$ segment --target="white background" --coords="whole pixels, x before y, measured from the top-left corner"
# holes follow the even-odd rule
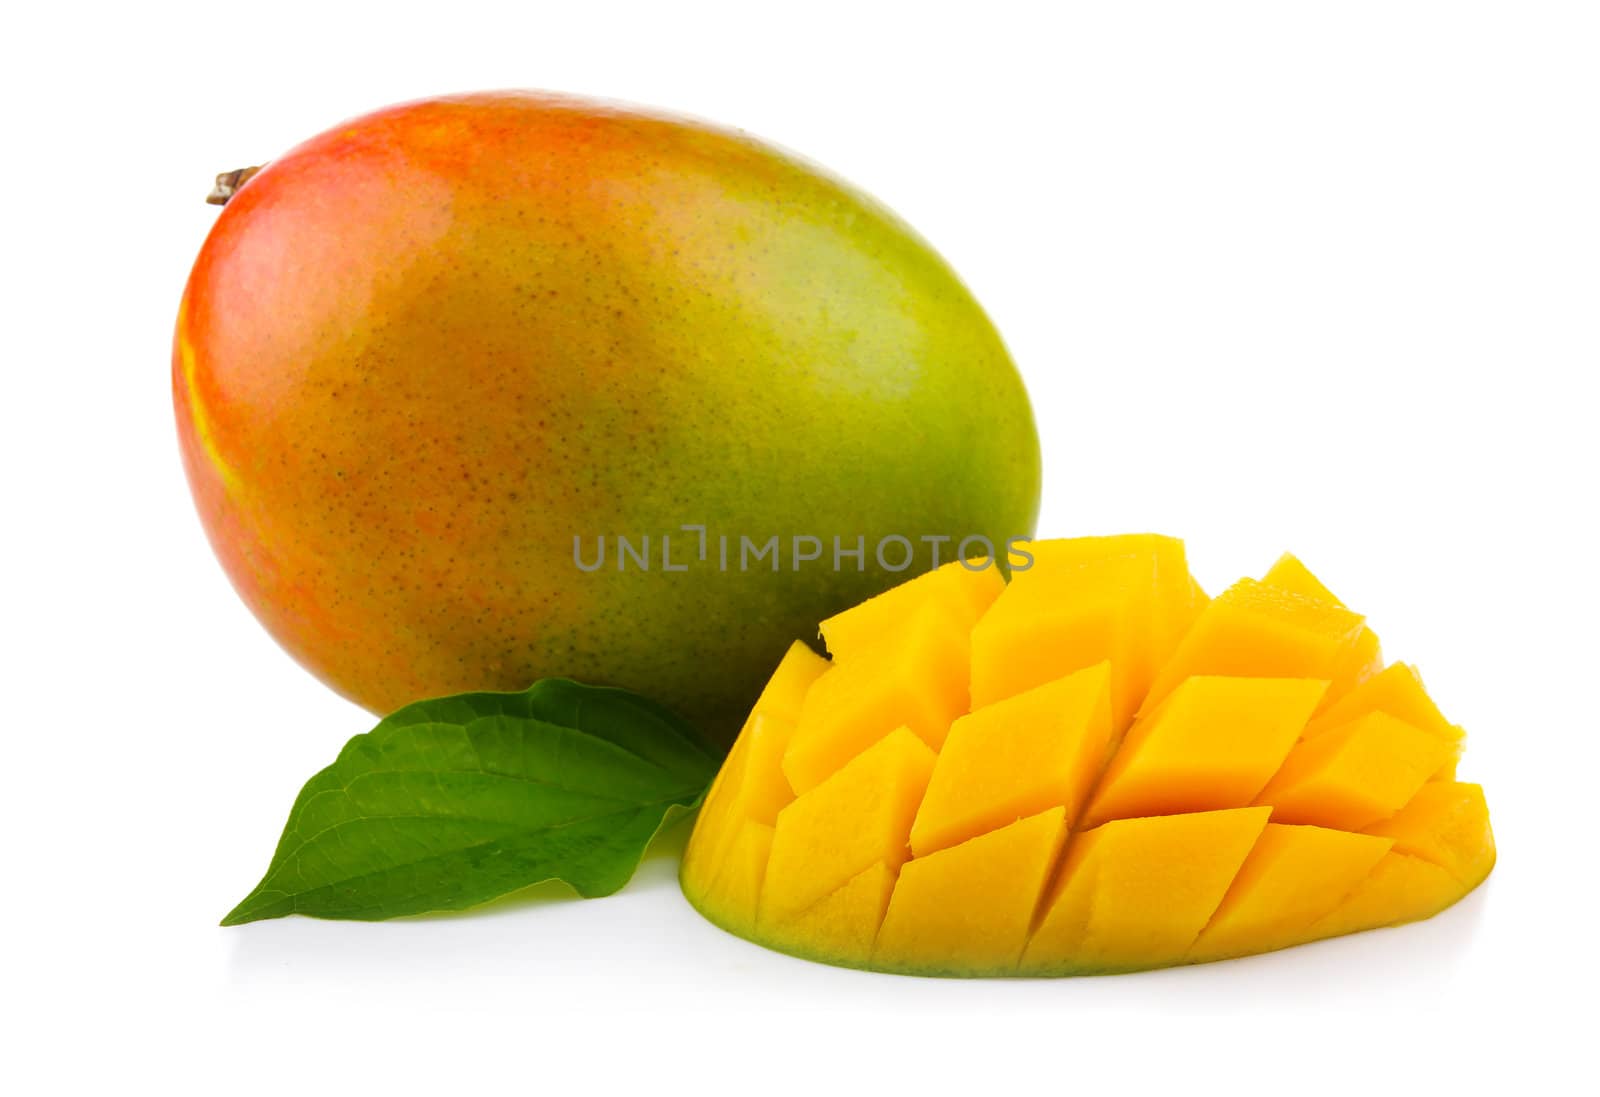
[[[1451,3],[1009,5],[441,3],[214,3],[33,6],[5,17],[3,64],[4,532],[3,990],[10,1093],[531,1091],[903,1091],[914,1083],[963,1092],[1290,1092],[1572,1087],[1593,1074],[1597,620],[1595,378],[1600,349],[1600,28],[1593,4]],[[1046,442],[1045,535],[1155,529],[1188,537],[1196,573],[1214,590],[1292,547],[1381,632],[1389,656],[1419,662],[1442,707],[1472,734],[1462,775],[1486,783],[1502,860],[1486,887],[1434,921],[1239,962],[1106,980],[962,983],[865,975],[793,961],[721,934],[686,907],[667,848],[616,898],[578,903],[553,886],[480,914],[369,925],[291,919],[223,931],[215,922],[259,877],[296,788],[371,720],[290,663],[234,597],[203,541],[178,465],[168,393],[170,331],[182,281],[215,212],[200,201],[214,172],[260,161],[345,117],[404,97],[505,86],[541,87],[641,101],[742,126],[823,162],[895,206],[962,270],[1007,337],[1029,383]]]

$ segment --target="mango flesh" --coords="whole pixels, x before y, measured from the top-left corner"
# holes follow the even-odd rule
[[[1109,664],[1103,663],[956,718],[943,744],[910,833],[911,848],[917,858],[959,844],[1021,818],[1060,806],[1068,819],[1076,819],[1090,785],[1103,766],[1111,744],[1111,716],[1109,704]]]
[[[1366,632],[1364,619],[1336,603],[1320,600],[1251,579],[1243,579],[1206,604],[1150,685],[1143,702],[1144,711],[1153,708],[1183,681],[1194,675],[1216,675],[1318,679],[1330,683],[1321,705],[1326,706],[1358,684],[1360,674],[1352,660]]]
[[[1328,685],[1320,680],[1194,676],[1181,683],[1156,710],[1136,724],[1099,780],[1098,791],[1084,821],[1089,827],[1109,819],[1203,811],[1248,806],[1282,766]]]
[[[1119,734],[1127,728],[1158,667],[1202,607],[1203,594],[1189,576],[1183,544],[1175,539],[1153,535],[1136,535],[1119,538],[1085,538],[1026,546],[1035,559],[1034,566],[1022,570],[972,629],[971,699],[974,706],[986,705],[1104,660],[1112,666],[1112,724]]]
[[[914,734],[902,726],[860,754],[819,785],[799,795],[777,815],[760,908],[760,920],[778,923],[796,916],[877,862],[897,871],[906,858],[911,824],[932,770],[935,756]]]
[[[338,691],[380,714],[416,699],[475,689],[520,689],[550,674],[636,689],[731,741],[766,674],[794,636],[813,635],[816,622],[929,567],[936,544],[953,560],[964,538],[985,537],[997,548],[1032,531],[1039,493],[1038,441],[1024,387],[992,324],[952,271],[928,245],[877,203],[792,157],[730,130],[571,98],[509,93],[434,99],[390,108],[340,125],[272,161],[228,202],[199,255],[179,308],[171,379],[183,458],[206,533],[239,594],[286,649]],[[615,537],[649,538],[649,571],[619,556]],[[821,560],[793,568],[794,538],[819,538]],[[910,540],[917,562],[899,573],[901,549],[874,550],[888,536]],[[756,552],[776,536],[784,557],[741,562],[742,537]],[[599,571],[579,570],[573,555],[593,564],[600,537],[611,549]]]
[[[1376,711],[1297,746],[1258,797],[1258,802],[1272,805],[1274,821],[1332,826],[1355,831],[1387,819],[1406,806],[1448,759],[1448,748],[1432,735],[1384,713]]]
[[[1096,974],[1226,959],[1432,916],[1473,890],[1494,867],[1495,847],[1482,787],[1453,779],[1463,734],[1441,714],[1408,664],[1371,671],[1369,629],[1297,561],[1209,601],[1182,567],[1181,544],[1145,535],[1036,543],[1034,569],[1017,572],[1002,592],[979,591],[954,571],[925,575],[834,619],[847,651],[830,661],[790,652],[755,708],[697,822],[680,875],[686,896],[707,918],[733,932],[795,955],[876,971],[963,976]],[[835,737],[826,760],[773,720],[798,706],[803,724],[848,712],[850,735]],[[969,698],[942,730],[928,731],[930,696],[946,710]],[[775,818],[783,855],[766,830],[772,803],[792,797]],[[1009,684],[979,694],[980,665]],[[1057,650],[1029,651],[1022,638],[1060,638]],[[1066,592],[1086,595],[1093,612],[1059,604]],[[1017,665],[983,661],[1004,647]],[[1109,591],[1085,586],[1086,574],[1105,578]],[[971,664],[953,669],[952,653],[966,650]],[[1118,675],[1119,657],[1138,669]],[[1117,719],[1138,712],[1124,732]]]
[[[1282,947],[1310,939],[1311,927],[1330,912],[1375,869],[1394,843],[1390,839],[1313,826],[1291,826],[1269,822],[1234,877],[1227,892],[1187,954],[1194,960],[1222,958]]]
[[[720,866],[726,857],[727,844],[737,837],[745,821],[771,826],[777,814],[794,796],[777,765],[769,758],[751,765],[751,757],[779,747],[774,734],[790,736],[808,688],[829,668],[829,662],[798,641],[794,641],[758,697],[746,724],[711,784],[699,816],[710,832],[723,838],[714,851],[702,843],[686,852],[685,866],[704,860]],[[761,852],[756,888],[765,869],[766,852]],[[758,722],[772,730],[764,733]]]
[[[1213,914],[1268,822],[1265,808],[1240,808],[1206,812],[1116,820],[1074,836],[1056,895],[1046,903],[1018,970],[1029,973],[1052,974],[1116,972],[1180,963]]]
[[[1261,583],[1313,600],[1344,608],[1344,604],[1300,561],[1291,554],[1285,553],[1262,578]],[[1358,685],[1383,669],[1380,640],[1370,626],[1364,625],[1345,658],[1343,664],[1334,670],[1334,680]]]
[[[1066,834],[1066,810],[1059,806],[979,835],[957,845],[906,862],[895,885],[872,953],[874,965],[948,974],[980,974],[1015,964],[1028,940],[1034,909],[1051,873]]]
[[[798,725],[782,761],[783,772],[796,793],[805,793],[896,726],[906,726],[935,751],[941,746],[953,719],[968,707],[964,672],[968,657],[967,632],[951,623],[931,605],[916,609],[909,629],[897,629],[883,644],[859,659],[838,665],[809,691],[798,718]]]

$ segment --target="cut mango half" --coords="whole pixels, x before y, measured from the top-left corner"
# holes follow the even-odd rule
[[[1482,787],[1455,780],[1465,733],[1442,715],[1410,664],[1383,665],[1376,634],[1295,557],[1285,555],[1260,579],[1244,579],[1212,600],[1190,575],[1181,541],[1147,534],[1023,544],[1033,566],[1015,569],[1010,582],[965,560],[943,566],[821,623],[831,660],[794,644],[761,695],[702,806],[680,873],[685,896],[713,923],[768,947],[828,963],[905,974],[980,976],[1099,974],[1226,959],[1431,917],[1476,888],[1494,867],[1495,847]]]

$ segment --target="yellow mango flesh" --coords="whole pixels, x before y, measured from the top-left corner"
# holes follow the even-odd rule
[[[930,605],[957,627],[969,631],[1006,586],[1000,571],[984,561],[953,561],[821,622],[819,629],[831,658],[840,663],[854,660],[903,628],[919,609]]]
[[[1211,812],[1118,820],[1077,835],[1069,850],[1060,889],[1023,955],[1022,973],[1091,973],[1131,970],[1180,962],[1217,907],[1266,824],[1267,809],[1245,808]]]
[[[709,789],[699,821],[684,856],[683,875],[699,879],[726,854],[727,845],[738,832],[737,820],[746,816],[771,825],[778,810],[794,796],[770,755],[786,750],[805,695],[831,664],[798,640],[792,644],[758,697],[744,728]],[[755,815],[744,815],[754,806],[761,808]],[[755,766],[750,765],[751,754],[756,756]]]
[[[795,641],[788,650],[771,678],[762,690],[752,710],[752,715],[765,713],[793,723],[799,719],[804,699],[818,679],[832,667],[830,661],[817,654],[800,641]]]
[[[1306,939],[1319,939],[1420,920],[1431,917],[1455,903],[1469,890],[1439,866],[1420,858],[1390,851],[1335,909],[1312,925]]]
[[[1486,877],[1493,865],[1495,849],[1486,802],[1481,785],[1441,781],[1425,784],[1397,814],[1368,828],[1366,833],[1393,839],[1395,852],[1415,856],[1438,865],[1468,888],[1474,887]]]
[[[1359,830],[1389,817],[1404,807],[1449,757],[1449,747],[1434,736],[1382,712],[1372,712],[1341,728],[1298,744],[1256,801],[1273,807],[1273,820]]]
[[[775,946],[813,959],[849,966],[862,966],[871,953],[897,879],[895,869],[879,861],[855,876],[842,886],[797,914],[768,923],[764,928],[766,939]]]
[[[1068,569],[1119,558],[1147,562],[1154,576],[1147,603],[1143,607],[1152,633],[1146,644],[1148,655],[1146,670],[1153,673],[1188,628],[1209,598],[1188,570],[1186,548],[1181,540],[1152,533],[1101,537],[1086,537],[1028,543],[1037,565],[1027,573],[1048,584],[1056,574],[1075,574]]]
[[[968,709],[966,670],[970,634],[952,626],[938,605],[923,605],[916,610],[910,624],[885,643],[872,647],[854,662],[837,665],[818,681],[802,704],[796,729],[781,765],[788,782],[798,794],[814,787],[896,727],[909,727],[933,750],[941,746],[952,720]]]
[[[740,821],[735,824],[728,847],[704,891],[703,910],[718,912],[712,917],[734,931],[748,935],[754,930],[774,834],[774,827],[747,821]]]
[[[1019,571],[972,631],[971,701],[975,708],[987,705],[1086,667],[1110,661],[1113,675],[1112,716],[1116,731],[1125,730],[1156,669],[1165,660],[1197,610],[1198,588],[1188,574],[1182,542],[1152,535],[1032,543],[1026,548],[1035,558],[1028,570]]]
[[[1286,552],[1262,578],[1261,583],[1313,600],[1345,609],[1344,605],[1301,561]],[[1345,660],[1333,677],[1341,683],[1358,684],[1381,671],[1383,665],[1379,637],[1369,626],[1364,625]]]
[[[718,796],[718,810],[731,818],[772,826],[780,810],[795,798],[779,767],[779,762],[795,725],[779,716],[757,712],[752,714],[741,737],[741,755],[735,762],[739,777],[727,796]],[[725,855],[725,845],[709,851],[708,856],[716,860]],[[725,833],[730,840],[739,831],[733,827],[725,827]],[[699,856],[699,850],[686,850],[686,857]]]
[[[1313,826],[1272,824],[1266,826],[1210,921],[1188,953],[1191,960],[1206,960],[1244,955],[1300,943],[1315,922],[1335,908],[1376,866],[1392,847],[1390,839]]]
[[[912,852],[919,858],[1052,807],[1063,807],[1067,820],[1076,820],[1088,787],[1103,765],[1110,744],[1109,667],[1103,663],[977,710],[955,721],[940,753],[910,835]]]
[[[1365,626],[1363,618],[1335,604],[1317,600],[1244,578],[1208,603],[1155,678],[1143,701],[1145,711],[1154,707],[1185,679],[1195,675],[1304,678],[1326,680],[1331,684],[1324,705],[1356,684],[1350,673],[1351,655]]]
[[[919,738],[903,727],[883,738],[778,813],[762,895],[761,918],[780,921],[800,912],[878,861],[896,869],[907,859],[910,826],[932,771],[935,755]]]
[[[884,968],[928,974],[982,974],[1014,967],[1026,942],[1036,906],[1067,834],[1065,809],[1056,807],[904,864],[876,942],[873,963]]]
[[[724,929],[799,956],[881,971],[970,976],[1102,973],[1223,959],[1428,917],[1460,899],[1490,873],[1496,854],[1482,787],[1452,780],[1464,733],[1442,716],[1406,663],[1371,673],[1367,626],[1292,557],[1210,601],[1188,573],[1180,543],[1150,535],[1031,543],[1032,564],[1006,585],[946,566],[823,623],[832,663],[798,645],[784,658],[706,797],[681,872],[685,895]]]
[[[1261,579],[1261,583],[1314,600],[1328,603],[1343,608],[1343,604],[1297,557],[1285,552]]]
[[[1372,712],[1383,712],[1435,736],[1449,746],[1449,759],[1437,777],[1453,781],[1456,762],[1464,748],[1465,732],[1446,719],[1428,695],[1415,668],[1403,663],[1395,663],[1364,681],[1328,707],[1306,726],[1304,737],[1309,739],[1345,725]]]
[[[1249,805],[1283,763],[1327,688],[1327,682],[1302,679],[1269,679],[1199,676],[1186,679],[1154,712],[1136,722],[1101,779],[1098,792],[1083,821],[1087,828],[1112,819],[1203,811]]]

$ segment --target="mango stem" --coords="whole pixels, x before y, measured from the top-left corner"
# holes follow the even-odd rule
[[[223,206],[259,171],[263,165],[258,165],[221,173],[216,176],[214,187],[206,199],[208,204]]]

